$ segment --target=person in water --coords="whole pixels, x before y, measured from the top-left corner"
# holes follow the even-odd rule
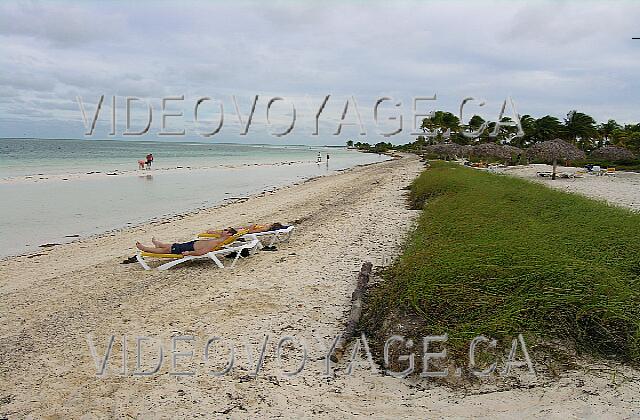
[[[158,254],[180,254],[186,256],[200,256],[212,251],[219,247],[224,241],[237,234],[236,228],[228,228],[223,230],[222,229],[220,236],[214,239],[196,240],[184,243],[164,243],[152,238],[153,246],[146,246],[136,241],[136,246],[140,251]]]
[[[152,154],[151,153],[146,156],[146,163],[147,169],[150,169],[151,167],[151,165],[154,159]]]
[[[249,233],[259,233],[269,231],[273,231],[286,228],[286,226],[278,222],[271,224],[263,225],[257,224],[253,224],[246,226],[240,227],[236,227],[235,230],[240,231],[240,230],[245,231],[245,230]],[[224,230],[209,229],[204,233],[211,234],[220,234],[224,232]]]

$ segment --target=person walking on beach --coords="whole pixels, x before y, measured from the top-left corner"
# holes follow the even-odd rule
[[[322,153],[318,152],[317,159],[317,164],[320,164],[322,160],[321,154]]]
[[[146,166],[148,170],[151,168],[151,163],[152,165],[153,159],[154,159],[152,154],[151,153],[146,156]]]
[[[138,160],[138,169],[141,170],[145,169],[146,161],[144,160]]]

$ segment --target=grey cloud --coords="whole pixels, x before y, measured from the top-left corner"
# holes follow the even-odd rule
[[[122,31],[124,23],[122,16],[116,13],[103,14],[98,11],[84,8],[81,4],[65,2],[53,3],[35,2],[5,2],[0,7],[0,34],[31,37],[54,47],[72,47],[92,42],[97,40],[117,37]]]
[[[69,104],[78,94],[88,99],[106,95],[139,96],[157,103],[162,95],[215,96],[270,94],[297,98],[313,95],[315,104],[323,94],[333,94],[337,102],[327,109],[327,119],[334,124],[342,103],[337,99],[354,94],[363,107],[382,94],[396,96],[408,110],[411,96],[439,94],[434,107],[456,112],[462,97],[473,96],[489,100],[484,116],[491,118],[505,97],[512,94],[521,113],[562,115],[574,107],[592,113],[597,119],[615,118],[625,121],[640,120],[635,114],[640,64],[637,59],[640,41],[629,41],[637,27],[640,4],[619,1],[613,9],[608,2],[505,2],[501,1],[324,3],[320,2],[288,2],[258,3],[189,2],[181,4],[143,2],[135,3],[27,3],[7,2],[0,4],[0,84],[8,94],[0,98],[0,107],[25,120],[34,117],[63,121],[80,118]],[[308,137],[291,141],[325,141]],[[371,119],[369,104],[366,118]]]

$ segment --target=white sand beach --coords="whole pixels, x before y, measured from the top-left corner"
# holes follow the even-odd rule
[[[382,418],[469,417],[529,418],[624,417],[640,416],[640,375],[630,368],[592,365],[579,372],[571,372],[556,381],[535,381],[525,388],[451,390],[419,378],[403,380],[372,373],[364,367],[347,376],[344,361],[337,365],[335,378],[323,378],[325,347],[343,328],[361,262],[372,261],[376,270],[396,258],[419,212],[406,209],[404,188],[422,171],[422,165],[414,155],[400,159],[352,169],[223,206],[47,249],[0,262],[0,418],[87,418],[130,417],[134,418],[219,417],[247,418],[292,416],[349,417],[364,415]],[[135,240],[150,242],[152,236],[169,241],[186,240],[206,228],[272,221],[294,223],[297,227],[290,242],[240,261],[234,270],[221,270],[205,260],[162,272],[142,270],[138,264],[119,264],[134,253]],[[166,356],[159,372],[151,376],[135,376],[135,335],[162,338]],[[225,377],[208,376],[208,370],[223,368],[227,353],[219,345],[220,356],[205,364],[202,353],[207,339],[219,335],[236,346],[236,365]],[[282,370],[294,370],[300,361],[300,351],[285,351],[281,365],[276,358],[276,342],[287,335],[308,341],[308,363],[302,374],[294,378],[283,377]],[[110,335],[116,336],[105,377],[97,377],[87,342],[88,333],[94,338],[99,355],[103,355]],[[171,336],[193,336],[195,342],[179,344],[180,351],[194,350],[194,356],[181,358],[176,370],[194,371],[194,376],[171,375]],[[255,379],[248,377],[251,366],[242,346],[248,339],[256,359],[263,335],[269,335],[264,365]],[[127,343],[127,373],[122,375],[122,335]],[[153,365],[150,345],[142,369]],[[620,186],[624,178],[601,181]],[[577,179],[571,186],[593,181]]]
[[[520,177],[542,183],[547,186],[570,192],[578,193],[593,199],[604,200],[611,204],[629,208],[635,211],[640,211],[640,173],[619,171],[613,176],[608,175],[602,176],[587,174],[579,178],[559,178],[552,180],[548,177],[538,177],[536,172],[548,172],[552,171],[552,166],[543,164],[532,164],[524,166],[514,166],[498,169],[499,172]],[[558,173],[574,174],[582,168],[558,166]]]

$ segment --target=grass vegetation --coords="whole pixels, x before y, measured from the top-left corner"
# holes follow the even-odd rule
[[[472,338],[479,334],[507,341],[521,333],[530,338],[563,342],[580,351],[635,362],[640,361],[640,214],[575,195],[553,190],[532,182],[479,171],[443,162],[436,162],[411,184],[410,197],[413,207],[422,210],[418,226],[399,261],[385,273],[385,279],[370,294],[367,313],[379,318],[377,325],[383,325],[385,317],[399,310],[421,319],[419,331],[412,331],[413,337],[449,333],[449,346],[463,354]]]

